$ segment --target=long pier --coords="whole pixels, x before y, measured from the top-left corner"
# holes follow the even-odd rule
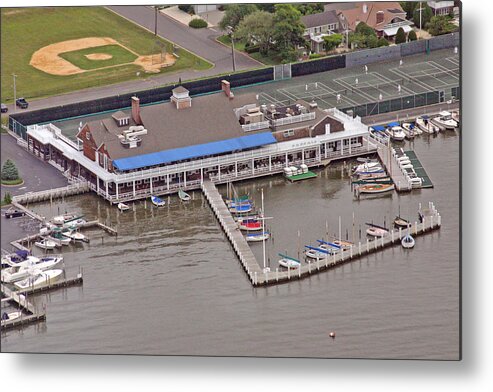
[[[262,270],[259,265],[247,242],[233,218],[216,187],[210,180],[206,180],[201,185],[202,190],[230,242],[233,247],[251,282],[255,285],[256,278],[262,274]]]
[[[259,264],[214,184],[210,180],[202,182],[202,191],[209,202],[224,231],[235,251],[253,286],[261,286],[277,284],[307,277],[342,264],[350,262],[363,256],[380,251],[388,247],[401,244],[402,238],[408,233],[408,229],[393,229],[385,236],[372,239],[368,238],[364,241],[356,243],[331,255],[322,260],[312,261],[308,260],[295,269],[277,268],[273,270],[267,268],[263,270]],[[419,209],[420,222],[412,222],[409,232],[414,238],[441,228],[441,217],[432,202],[427,209]]]
[[[64,187],[57,188],[35,192],[30,192],[20,195],[14,196],[12,199],[14,205],[19,205],[42,201],[51,200],[58,198],[74,195],[90,192],[90,188],[89,183],[85,182],[75,182],[77,183],[70,184]]]
[[[24,294],[10,290],[9,288],[2,284],[1,287],[1,291],[4,295],[6,297],[2,299],[2,302],[6,301],[13,302],[17,305],[18,309],[23,311],[20,317],[10,320],[1,320],[1,329],[3,330],[18,327],[16,326],[21,326],[35,322],[42,321],[46,319],[46,313],[43,308],[43,311],[38,311],[36,307],[31,303],[29,302]],[[29,313],[24,316],[24,312]]]

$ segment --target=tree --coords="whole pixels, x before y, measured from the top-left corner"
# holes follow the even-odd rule
[[[1,173],[1,179],[4,180],[10,181],[19,179],[19,174],[17,169],[14,163],[9,159],[7,159],[2,168]]]
[[[395,37],[395,43],[398,44],[405,43],[406,41],[406,35],[403,28],[401,27],[400,26]]]
[[[402,8],[406,13],[406,18],[409,19],[413,18],[413,14],[416,8],[419,7],[419,3],[415,1],[411,1],[409,2],[400,2],[400,4]]]
[[[236,37],[240,39],[244,39],[254,45],[258,45],[261,53],[265,55],[270,48],[272,41],[274,18],[272,14],[264,11],[256,11],[246,16],[239,24],[235,32]]]
[[[298,3],[292,5],[303,15],[308,15],[312,14],[321,13],[324,11],[324,3]]]
[[[323,37],[324,43],[324,47],[326,51],[330,51],[334,49],[339,46],[342,42],[344,37],[340,34],[331,34],[331,35]]]
[[[417,40],[417,36],[415,31],[413,30],[411,30],[408,34],[408,40],[411,41],[415,41]]]
[[[369,35],[371,36],[367,36],[366,41],[366,46],[369,48],[374,48],[378,47],[378,39],[376,35]]]
[[[362,34],[366,36],[376,36],[376,34],[373,28],[372,28],[365,23],[364,22],[360,22],[356,25],[355,32],[355,33]]]
[[[434,36],[445,34],[452,32],[456,30],[456,26],[451,23],[450,22],[447,16],[433,16],[430,21],[426,26],[429,33]]]
[[[429,6],[424,2],[422,4],[421,18],[421,22],[423,27],[428,23],[433,16],[433,12]],[[413,20],[415,25],[421,29],[422,29],[421,25],[420,24],[420,10],[419,6],[417,6],[414,11],[413,16]]]
[[[3,204],[4,203],[6,205],[11,204],[12,200],[12,197],[10,193],[8,192],[6,192],[4,196]]]
[[[224,15],[222,19],[219,24],[219,26],[222,30],[226,30],[229,25],[235,30],[238,25],[244,18],[246,16],[258,10],[255,4],[231,4],[227,6],[227,7]]]
[[[378,38],[377,47],[389,46],[389,42],[383,37]]]
[[[276,50],[282,53],[288,53],[299,46],[304,46],[305,42],[304,36],[305,28],[301,21],[301,13],[291,4],[276,4],[275,6],[273,36],[273,42],[274,40]]]
[[[259,9],[260,10],[267,12],[272,13],[275,11],[275,4],[273,3],[258,3],[257,6]]]

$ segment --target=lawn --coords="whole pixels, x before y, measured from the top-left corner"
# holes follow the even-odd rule
[[[236,40],[234,44],[235,50],[241,51],[258,61],[266,65],[276,65],[281,64],[282,60],[280,56],[277,52],[271,51],[266,55],[261,54],[260,52],[256,52],[248,53],[245,50],[245,42],[240,40]],[[231,38],[227,35],[223,35],[219,37],[218,36],[217,40],[222,43],[230,47],[231,47]]]
[[[61,57],[82,69],[88,70],[128,63],[133,62],[137,57],[136,55],[118,45],[107,45],[103,46],[83,49],[75,51],[60,53],[60,57]],[[107,54],[113,56],[109,59],[105,60],[91,60],[85,56],[92,54]]]
[[[17,97],[23,96],[28,99],[37,98],[64,93],[80,89],[117,83],[132,79],[143,79],[152,76],[142,71],[140,66],[133,64],[67,76],[50,75],[29,65],[32,54],[44,46],[68,40],[91,37],[109,37],[142,56],[157,53],[156,48],[164,45],[172,53],[172,43],[156,37],[150,32],[117,15],[103,7],[35,7],[31,8],[1,8],[1,80],[2,102],[13,102],[13,72],[17,75],[16,81]],[[186,69],[206,69],[212,67],[210,63],[180,48],[179,57],[173,66],[162,68],[159,74],[173,72]]]

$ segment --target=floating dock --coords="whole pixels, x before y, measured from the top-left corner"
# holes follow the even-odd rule
[[[31,303],[27,300],[26,296],[20,293],[11,290],[3,284],[1,286],[1,291],[5,298],[2,298],[2,302],[12,302],[16,304],[18,309],[23,311],[20,317],[10,320],[1,320],[1,329],[3,330],[13,328],[40,321],[46,320],[46,315],[45,311],[38,311],[36,307]]]
[[[401,192],[410,191],[412,187],[404,175],[401,170],[398,162],[392,154],[389,145],[379,144],[377,151],[377,153],[383,166],[395,185],[396,191]]]
[[[411,150],[404,151],[404,153],[408,156],[411,163],[412,164],[417,176],[421,178],[422,180],[422,184],[421,188],[433,188],[433,184],[430,179],[418,158],[415,152]]]
[[[308,171],[308,172],[300,174],[290,176],[286,176],[286,177],[289,181],[294,182],[309,179],[318,177],[317,176],[317,174],[311,171]]]

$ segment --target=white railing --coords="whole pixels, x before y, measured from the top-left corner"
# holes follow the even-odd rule
[[[59,139],[70,146],[71,147],[78,151],[82,151],[82,146],[81,146],[74,142],[70,139],[63,135],[61,130],[53,124],[51,123],[50,123],[44,126],[52,132],[55,138]]]
[[[311,112],[313,113],[307,113],[294,116],[285,117],[275,120],[272,121],[273,126],[281,126],[300,122],[307,121],[315,119],[316,115],[315,112]]]
[[[253,131],[261,129],[269,128],[270,124],[269,121],[261,121],[263,122],[259,122],[248,124],[242,125],[242,129],[246,132]]]

